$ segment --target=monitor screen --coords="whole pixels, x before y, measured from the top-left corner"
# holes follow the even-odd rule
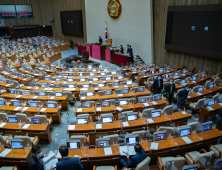
[[[191,134],[191,128],[182,128],[184,129],[180,129],[180,137],[187,136]]]
[[[198,90],[199,92],[203,91],[203,87],[199,87]]]
[[[163,70],[161,67],[159,70],[160,73],[164,71]]]
[[[132,115],[128,115],[127,118],[128,121],[132,121],[137,120],[137,114],[130,114]]]
[[[136,72],[137,70],[137,68],[133,68],[132,71],[132,72]]]
[[[129,89],[122,89],[121,92],[123,94],[128,94],[129,93]]]
[[[41,124],[41,118],[31,118],[32,125],[33,124]]]
[[[54,84],[54,88],[60,88],[60,84],[56,84],[58,83]]]
[[[110,145],[110,140],[104,140],[106,139],[97,141],[97,148],[103,148],[111,146]]]
[[[49,77],[45,77],[45,81],[46,79],[47,81],[51,79]]]
[[[112,123],[113,122],[113,118],[111,117],[102,117],[102,123]]]
[[[47,84],[46,83],[42,83],[41,86],[42,87],[47,87]]]
[[[165,74],[167,75],[164,75],[165,79],[169,78],[169,74]]]
[[[116,71],[112,71],[111,74],[114,75],[118,73]]]
[[[153,80],[158,79],[158,78],[159,77],[155,76],[154,75]]]
[[[98,83],[98,87],[105,87],[105,84],[103,83]]]
[[[214,84],[212,82],[209,86],[209,88],[213,88],[214,86]]]
[[[118,76],[118,79],[123,79],[123,76]]]
[[[126,83],[128,85],[132,85],[133,83],[133,81],[131,80],[127,80]]]
[[[11,94],[15,94],[15,89],[10,89],[9,92]]]
[[[209,100],[208,102],[208,106],[214,105],[214,100]]]
[[[152,96],[154,97],[154,101],[157,101],[162,99],[161,94],[157,95]]]
[[[139,86],[138,88],[138,92],[142,92],[145,91],[145,87],[143,86]]]
[[[111,89],[109,90],[104,90],[104,95],[111,95],[112,94],[112,90]]]
[[[47,103],[47,107],[50,108],[55,108],[55,103]]]
[[[46,93],[44,91],[40,91],[39,94],[39,96],[46,96]]]
[[[56,78],[56,81],[61,81],[61,78]]]
[[[94,76],[95,74],[94,73],[90,73],[90,76]]]
[[[115,86],[119,86],[119,82],[117,81],[116,81],[112,83],[114,87]]]
[[[83,73],[78,73],[78,76],[83,76]],[[73,75],[73,74],[72,73],[72,75]]]
[[[76,86],[73,84],[69,84],[69,86],[68,84],[69,88],[74,88]]]
[[[21,77],[22,77],[22,74],[20,72],[18,76]]]
[[[80,78],[80,79],[81,82],[85,82],[86,80],[86,78]]]
[[[68,76],[73,76],[73,73],[68,73]]]
[[[92,69],[93,72],[96,72],[96,69]]]
[[[21,106],[21,103],[18,101],[14,101],[14,106]]]
[[[85,88],[89,88],[91,86],[88,84],[83,84],[84,89]]]
[[[155,72],[155,70],[151,70],[150,73],[150,74],[154,74]]]
[[[8,117],[8,122],[11,123],[18,123],[18,120],[16,116],[14,117]]]
[[[84,68],[80,68],[80,72],[84,72],[86,70]]]
[[[186,80],[181,80],[181,84],[187,83],[186,82]]]
[[[51,66],[51,70],[54,70],[53,66],[52,68]]]
[[[55,92],[55,96],[60,97],[62,96],[62,92]]]
[[[39,74],[42,74],[42,71],[39,71]]]
[[[155,132],[154,135],[155,142],[156,141],[166,140],[166,131],[162,131],[162,133],[160,130],[159,132]]]
[[[145,66],[144,65],[143,70],[146,70],[147,68],[147,66]]]
[[[197,80],[196,79],[196,77],[193,77],[193,81]]]
[[[127,138],[126,139],[126,143],[127,145],[131,145],[138,144],[138,137],[129,137]]]
[[[120,106],[124,105],[128,105],[128,100],[120,100],[119,102]]]
[[[141,76],[145,76],[145,72],[141,72],[140,74]]]
[[[59,72],[58,75],[61,76],[62,76],[62,73]]]
[[[111,80],[111,77],[106,77],[106,80]]]
[[[29,83],[29,86],[33,87],[34,85],[34,83]]]
[[[110,102],[108,101],[102,101],[101,104],[102,107],[109,107],[110,106]]]
[[[73,70],[73,68],[70,68],[67,70],[72,72]]]
[[[180,74],[177,72],[176,71],[175,76],[178,76]]]
[[[98,81],[99,80],[98,77],[93,77],[92,81],[93,80],[94,81]]]
[[[105,72],[101,72],[101,75],[106,75],[106,73]]]
[[[5,105],[5,101],[4,100],[0,100],[0,105]]]
[[[23,95],[30,95],[30,91],[28,90],[23,90]]]
[[[89,102],[85,102],[82,104],[83,108],[91,108],[91,103]]]
[[[77,124],[80,124],[78,125],[83,124],[87,124],[88,122],[88,118],[77,118]]]
[[[202,77],[205,77],[205,73],[204,74],[203,72]]]
[[[161,116],[161,110],[152,110],[151,114],[152,112],[152,118],[159,117]]]
[[[11,141],[11,148],[14,149],[23,149],[24,147],[23,142],[15,141]]]
[[[146,98],[144,97],[138,97],[138,103],[145,103],[146,102]]]
[[[186,73],[186,69],[185,69],[182,71],[184,75]]]
[[[72,149],[70,150],[75,149],[80,149],[80,142],[67,142],[67,145],[68,149]]]
[[[87,96],[94,96],[94,92],[87,92]]]
[[[68,81],[71,82],[73,81],[73,78],[68,78]]]
[[[202,132],[212,130],[212,122],[210,121],[211,122],[202,123],[201,130]]]
[[[10,80],[8,80],[8,84],[11,84],[13,82]]]
[[[30,102],[30,107],[38,107],[38,103],[36,102]]]

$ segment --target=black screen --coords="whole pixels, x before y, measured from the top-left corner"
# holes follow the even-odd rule
[[[82,37],[83,35],[82,17],[82,10],[76,10],[74,11],[61,11],[60,14],[61,22],[62,32],[64,35],[68,35]]]
[[[167,25],[166,32],[165,47],[169,50],[187,53],[209,57],[219,58],[220,60],[222,54],[222,50],[221,46],[222,42],[222,24],[221,20],[222,16],[222,5],[210,5],[209,8],[206,4],[205,6],[193,6],[189,7],[185,6],[179,7],[169,7],[168,10]]]

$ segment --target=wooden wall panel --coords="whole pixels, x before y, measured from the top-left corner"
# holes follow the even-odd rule
[[[34,18],[24,19],[5,19],[5,22],[6,26],[13,27],[13,26],[26,24],[30,25],[52,25],[53,29],[53,34],[54,36],[58,36],[67,39],[72,39],[74,43],[77,42],[86,42],[86,29],[85,4],[85,0],[0,0],[0,4],[16,4],[20,5],[25,4],[31,4],[32,6],[33,14]],[[60,12],[61,11],[65,11],[67,10],[82,10],[83,22],[83,32],[84,36],[82,37],[68,36],[64,36],[61,31]],[[50,24],[50,21],[53,20],[54,18],[54,23]]]
[[[154,60],[156,64],[162,66],[166,65],[175,66],[182,64],[193,66],[196,66],[196,71],[200,71],[204,70],[208,68],[210,70],[210,74],[215,74],[222,71],[222,60],[215,59],[187,54],[186,54],[170,51],[165,50],[164,45],[165,47],[165,38],[166,26],[167,14],[168,6],[192,5],[197,5],[218,4],[222,4],[222,0],[153,0],[153,13],[154,17],[153,21],[154,25]]]

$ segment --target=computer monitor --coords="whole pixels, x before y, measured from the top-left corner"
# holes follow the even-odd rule
[[[34,87],[34,83],[29,83],[29,86]]]
[[[29,97],[30,93],[30,90],[23,90],[23,95],[28,95]]]
[[[159,70],[160,73],[164,71],[163,70],[165,69],[161,68]]]
[[[41,124],[41,118],[31,118],[32,125],[33,124]]]
[[[80,140],[67,140],[67,146],[69,150],[73,150],[80,149]]]
[[[154,132],[153,137],[154,142],[155,141],[159,141],[166,140],[166,131],[161,131],[157,132]]]
[[[153,96],[154,100],[155,101],[162,100],[162,98],[161,94],[158,94]]]
[[[11,142],[11,149],[24,149],[24,147],[23,140],[19,139],[17,139],[12,141]],[[17,141],[16,142],[16,140],[17,140]]]
[[[112,95],[112,90],[110,89],[106,90],[104,90],[104,95]]]
[[[106,77],[106,80],[111,80],[113,78],[110,77]]]
[[[45,79],[45,80],[49,81],[50,79],[51,78],[46,76]]]
[[[11,123],[18,123],[18,120],[16,116],[14,115],[8,115],[8,122]]]
[[[68,71],[73,72],[73,68],[69,68]]]
[[[214,105],[215,101],[213,100],[208,100],[208,106]]]
[[[30,71],[29,67],[28,69],[27,67],[27,71]]]
[[[87,91],[86,95],[89,96],[94,96],[94,91]]]
[[[128,66],[124,66],[124,68],[128,68]]]
[[[203,132],[207,131],[212,130],[212,121],[207,122],[203,123],[202,122],[201,128],[202,133]]]
[[[18,106],[16,107],[20,106],[21,106],[21,105],[20,101],[14,101],[13,104],[13,106]]]
[[[88,83],[84,83],[83,86],[83,88],[89,88],[90,86],[90,84]]]
[[[105,72],[101,72],[102,77],[103,76],[107,74]]]
[[[92,69],[93,72],[96,72],[96,69]]]
[[[139,86],[138,88],[138,92],[142,92],[145,91],[145,86]]]
[[[138,119],[137,115],[139,114],[136,112],[130,112],[132,113],[127,113],[127,120],[129,121],[133,121]]]
[[[101,104],[102,107],[109,107],[110,106],[110,102],[108,101],[102,101]]]
[[[95,76],[95,73],[90,72],[90,76]]]
[[[84,77],[80,78],[80,82],[85,82],[86,80],[86,78],[82,78]]]
[[[157,110],[153,110],[151,111],[152,117],[152,118],[161,117],[161,109],[155,109]]]
[[[196,76],[195,75],[192,79],[194,82],[196,80]]]
[[[92,80],[94,81],[98,81],[99,80],[98,77],[93,77]]]
[[[60,88],[61,85],[59,83],[55,83],[54,86],[54,88]]]
[[[125,88],[121,90],[121,93],[124,94],[128,94],[129,93],[129,89],[127,88]]]
[[[118,79],[123,79],[123,76],[118,76]]]
[[[205,77],[205,73],[202,73],[202,77]]]
[[[39,107],[38,102],[36,101],[31,101],[30,103],[30,107]]]
[[[97,148],[101,148],[110,147],[110,138],[99,138],[101,139],[96,139],[96,142]]]
[[[5,100],[0,100],[0,105],[5,105]]]
[[[145,103],[146,101],[146,97],[138,97],[138,103]]]
[[[210,83],[209,86],[209,88],[213,88],[214,87],[214,83]]]
[[[203,91],[203,87],[199,87],[198,89],[198,93],[199,92]]]
[[[85,70],[85,68],[80,68],[80,72],[84,72]]]
[[[114,75],[118,73],[116,71],[112,71],[111,74]]]
[[[84,118],[77,118],[77,124],[80,125],[84,124],[88,124],[88,118],[86,117]]]
[[[43,91],[39,91],[39,96],[46,96],[46,93]]]
[[[15,94],[16,92],[16,90],[14,89],[9,89],[9,93],[11,94]]]
[[[145,76],[145,72],[141,72],[140,74],[141,76]]]
[[[62,76],[62,73],[60,72],[58,72],[58,76]]]
[[[186,82],[186,80],[181,80],[181,84],[187,83]]]
[[[197,164],[193,164],[195,165],[184,165],[182,170],[198,170],[199,165]],[[222,169],[222,165],[221,168],[219,169]]]
[[[128,105],[128,100],[126,99],[120,99],[119,102],[120,107],[121,106],[126,105]]]
[[[8,80],[8,84],[12,84],[12,81],[10,80]]]
[[[150,73],[151,74],[155,74],[155,70],[151,70]]]
[[[56,91],[55,94],[56,97],[60,97],[63,96],[62,92],[60,92]]]
[[[154,75],[153,80],[158,79],[158,76],[155,76]]]
[[[88,65],[88,69],[92,69],[92,65]]]
[[[73,78],[68,78],[69,83],[70,82],[73,82]]]
[[[180,137],[187,136],[191,134],[191,127],[189,126],[184,126],[186,127],[179,128],[179,131]]]
[[[68,76],[73,76],[73,73],[68,73]]]
[[[178,76],[180,74],[177,72],[173,75]]]
[[[58,77],[57,76],[56,81],[61,81],[61,79],[62,78]]]
[[[45,87],[43,88],[47,87],[47,83],[41,83],[41,87]]]
[[[53,66],[52,68],[51,66],[51,70],[54,70]]]
[[[75,86],[75,84],[68,84],[69,89],[70,88],[74,88]]]
[[[105,87],[105,84],[103,83],[98,83],[98,87]]]
[[[132,68],[132,72],[136,72],[137,70],[137,68]]]
[[[139,140],[138,135],[125,135],[125,141],[126,145],[134,145],[139,143]]]
[[[144,65],[143,70],[147,70],[147,66],[145,66]]]
[[[112,123],[113,121],[113,117],[109,116],[111,117],[102,117],[102,123]]]
[[[42,71],[39,71],[39,74],[42,74]]]
[[[60,67],[64,67],[64,64],[60,64]]]
[[[91,108],[91,103],[89,102],[83,102],[82,104],[83,108]]]
[[[55,108],[56,107],[55,103],[47,103],[47,108]]]
[[[20,73],[17,75],[20,77],[22,77],[22,74]]]
[[[165,79],[169,78],[169,74],[165,74],[164,77]]]
[[[116,81],[112,82],[112,85],[115,86],[119,86],[119,81]]]
[[[127,80],[126,83],[128,85],[132,85],[133,84],[133,80]]]

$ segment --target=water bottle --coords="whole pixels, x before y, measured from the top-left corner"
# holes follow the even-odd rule
[[[55,135],[54,150],[56,150],[58,149],[58,134]]]

